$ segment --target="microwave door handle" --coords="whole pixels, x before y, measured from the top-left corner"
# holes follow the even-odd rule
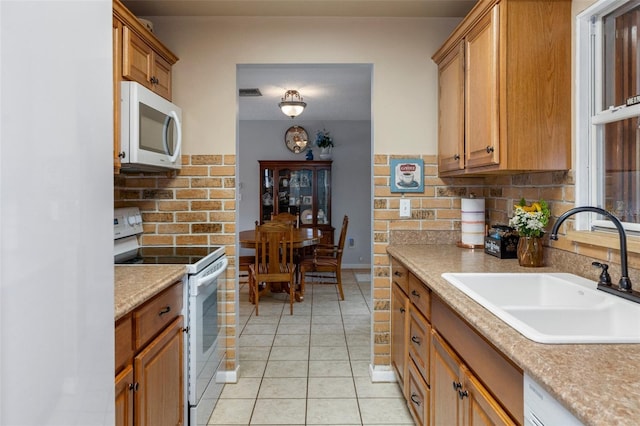
[[[177,114],[175,111],[171,111],[170,113],[176,123],[177,137],[177,141],[176,148],[173,155],[170,158],[171,163],[175,163],[179,156],[181,151],[182,133],[181,127],[181,123]]]

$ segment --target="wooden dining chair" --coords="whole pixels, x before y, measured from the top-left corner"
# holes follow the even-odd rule
[[[341,300],[344,300],[344,294],[342,285],[341,268],[342,259],[349,218],[346,214],[344,217],[339,241],[337,245],[328,245],[320,244],[314,249],[314,253],[312,257],[303,259],[300,263],[300,273],[301,277],[300,284],[300,291],[304,295],[305,281],[305,274],[308,272],[321,272],[332,273],[334,281],[331,283],[337,285]]]
[[[237,261],[239,278],[248,278],[249,272],[249,268],[251,264],[255,263],[255,255],[245,255],[241,256],[238,256]],[[259,225],[257,219],[254,223],[255,226]]]
[[[276,222],[292,223],[293,227],[298,228],[300,223],[300,218],[299,213],[295,214],[295,215],[291,213],[287,212],[283,212],[276,214],[271,213],[271,221]]]
[[[268,288],[274,283],[280,283],[288,290],[290,298],[290,313],[293,314],[293,304],[295,300],[295,290],[294,273],[295,267],[293,255],[293,225],[279,222],[269,222],[262,225],[257,225],[255,229],[256,254],[254,264],[250,265],[249,270],[250,299],[255,305],[256,317],[259,313],[260,284],[264,284]]]

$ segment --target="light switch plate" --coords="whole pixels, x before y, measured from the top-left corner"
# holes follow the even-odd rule
[[[411,201],[412,200],[404,198],[400,199],[400,217],[411,217]]]

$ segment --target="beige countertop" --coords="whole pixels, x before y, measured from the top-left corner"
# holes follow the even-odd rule
[[[169,286],[182,279],[187,271],[185,265],[117,265],[115,268],[114,290],[115,302],[115,320],[117,320]]]
[[[555,268],[546,267],[533,269],[520,267],[516,259],[500,259],[487,255],[483,251],[463,249],[452,245],[393,245],[388,247],[387,251],[406,266],[457,312],[481,334],[542,386],[586,425],[637,425],[640,418],[640,344],[574,344],[570,345],[540,344],[526,338],[442,278],[441,274],[445,272],[565,272]]]

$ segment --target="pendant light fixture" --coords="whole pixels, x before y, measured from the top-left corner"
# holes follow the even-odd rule
[[[288,116],[292,119],[302,113],[307,104],[303,100],[298,91],[294,90],[287,90],[281,101],[278,105],[284,114]]]

